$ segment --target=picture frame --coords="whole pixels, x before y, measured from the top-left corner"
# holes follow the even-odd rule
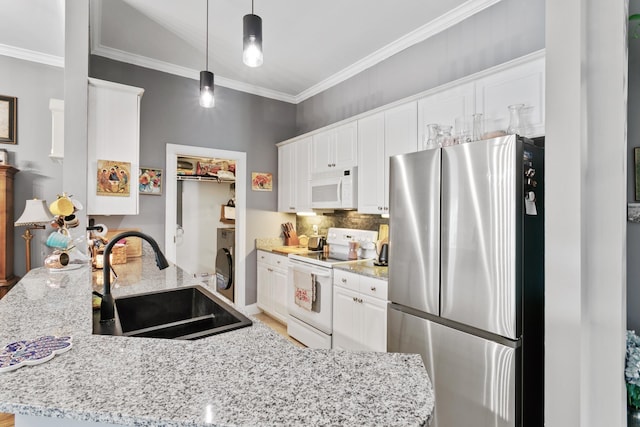
[[[140,167],[138,179],[138,184],[139,194],[161,196],[163,191],[163,169],[152,167]]]
[[[15,97],[0,95],[0,143],[13,144],[17,144],[17,98]]]
[[[636,147],[634,150],[634,172],[635,192],[634,190],[635,196],[635,201],[640,201],[640,147]]]
[[[251,176],[252,190],[255,191],[272,191],[273,185],[273,178],[271,173],[263,172],[252,172]]]
[[[105,160],[97,159],[96,195],[103,196],[129,197],[131,193],[131,163],[121,161]]]

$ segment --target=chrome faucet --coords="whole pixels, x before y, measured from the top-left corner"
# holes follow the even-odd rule
[[[135,231],[127,231],[113,237],[104,249],[103,258],[103,292],[101,304],[101,313],[100,322],[106,322],[113,321],[115,317],[114,300],[111,293],[111,274],[110,255],[113,247],[120,239],[127,237],[139,237],[145,240],[150,244],[154,251],[156,256],[156,264],[160,270],[167,268],[169,264],[160,249],[156,241],[148,235]]]

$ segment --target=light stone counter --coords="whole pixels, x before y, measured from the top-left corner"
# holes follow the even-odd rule
[[[430,382],[419,355],[376,353],[358,353],[297,348],[254,318],[253,326],[195,341],[188,341],[92,335],[91,287],[93,274],[87,265],[79,269],[52,273],[42,268],[31,270],[0,303],[0,345],[23,339],[31,339],[44,335],[73,336],[73,349],[43,364],[24,367],[0,375],[0,411],[20,414],[26,418],[34,416],[72,419],[86,422],[144,426],[281,425],[424,425],[430,417],[434,401]],[[134,261],[126,266],[114,266],[120,277],[113,291],[115,297],[149,291],[193,285],[199,283],[174,266],[159,272],[153,262]]]
[[[338,269],[348,271],[353,273],[367,276],[379,279],[388,280],[388,266],[375,266],[373,260],[362,260],[360,261],[355,261],[351,262],[334,264],[334,269]]]

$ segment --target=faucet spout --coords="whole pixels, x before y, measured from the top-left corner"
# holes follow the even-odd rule
[[[110,256],[112,249],[117,242],[122,239],[128,237],[138,237],[147,241],[151,246],[155,253],[157,266],[161,270],[169,267],[169,264],[157,243],[153,238],[143,233],[135,231],[127,231],[113,237],[105,247],[103,255],[103,292],[101,304],[101,313],[100,322],[114,321],[115,317],[114,299],[111,293],[111,274]]]

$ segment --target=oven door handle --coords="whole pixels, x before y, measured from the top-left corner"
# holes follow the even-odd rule
[[[298,264],[294,265],[292,265],[292,269],[300,271],[307,274],[312,274],[319,277],[331,277],[331,273],[330,271],[328,272],[315,269],[308,268]]]

